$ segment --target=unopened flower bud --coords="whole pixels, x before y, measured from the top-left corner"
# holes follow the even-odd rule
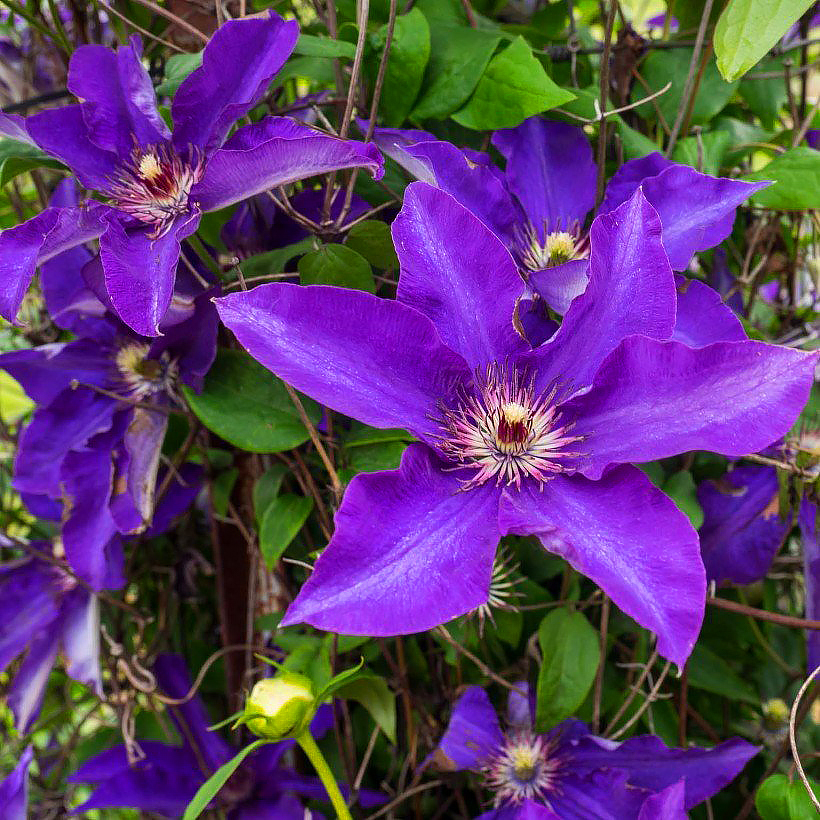
[[[773,698],[766,701],[762,704],[762,708],[764,724],[767,729],[773,730],[781,728],[788,722],[789,716],[789,708],[785,701],[779,698]]]
[[[307,677],[294,673],[284,672],[272,678],[263,679],[255,684],[245,706],[245,721],[250,730],[258,736],[270,739],[278,739],[301,731],[306,728],[315,711],[315,696],[312,683]]]

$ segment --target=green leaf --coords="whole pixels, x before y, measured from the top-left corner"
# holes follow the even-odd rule
[[[333,62],[321,57],[300,56],[290,58],[271,83],[275,86],[281,86],[287,81],[293,79],[299,79],[311,81],[318,88],[327,88],[335,85]]]
[[[395,697],[383,678],[369,673],[364,673],[348,683],[342,685],[335,692],[336,697],[357,701],[365,708],[390,741],[396,744],[396,712]]]
[[[582,613],[559,608],[547,615],[541,623],[539,630],[539,640],[542,656],[537,685],[536,731],[542,732],[547,730],[573,714],[585,699],[594,681],[599,661],[599,635]]]
[[[628,159],[636,159],[646,156],[651,153],[658,151],[658,146],[650,139],[636,130],[627,125],[619,116],[616,120],[616,126],[617,132],[623,144],[625,157]]]
[[[207,374],[202,392],[198,394],[189,388],[183,387],[184,394],[192,410],[207,428],[235,446],[250,452],[266,453],[279,452],[297,447],[308,439],[308,434],[282,382],[243,351],[220,349],[217,354],[216,361]],[[321,419],[321,410],[313,401],[303,396],[302,401],[307,415],[315,424]]]
[[[33,403],[27,396],[20,385],[5,371],[0,371],[0,419],[6,424],[13,424],[18,421],[34,407]]]
[[[387,223],[377,220],[365,220],[353,226],[348,233],[346,246],[354,250],[362,256],[370,263],[380,269],[398,268],[398,261],[392,240],[390,227]]]
[[[416,7],[406,14],[397,17],[385,72],[379,113],[387,126],[397,127],[402,124],[411,110],[419,91],[430,54],[430,29],[424,14]],[[372,36],[371,41],[377,53],[374,67],[377,71],[378,61],[385,46],[387,29],[385,24]]]
[[[195,820],[202,813],[246,757],[263,745],[273,742],[265,739],[260,739],[253,742],[243,749],[229,761],[221,766],[199,789],[186,808],[182,820]]]
[[[393,441],[355,447],[349,454],[349,467],[356,472],[373,472],[392,469],[396,469],[399,465],[403,454],[407,446],[407,441]]]
[[[662,489],[674,502],[679,509],[686,514],[695,529],[699,528],[703,523],[704,515],[702,508],[697,498],[696,485],[689,471],[683,470],[672,475],[665,482]]]
[[[251,256],[241,262],[239,266],[245,278],[248,278],[282,272],[289,261],[296,257],[311,251],[314,247],[314,242],[312,238],[307,238],[296,243],[263,253]]]
[[[203,51],[193,53],[177,54],[168,58],[165,65],[165,71],[163,80],[156,88],[157,95],[163,95],[172,96],[187,77],[202,64]]]
[[[354,667],[343,671],[332,678],[319,692],[316,697],[316,701],[324,701],[334,695],[343,686],[361,676],[369,674],[361,671],[365,660],[361,658],[358,664]]]
[[[313,508],[314,503],[312,498],[299,496],[292,494],[284,494],[275,498],[267,507],[262,518],[259,535],[259,547],[269,570],[273,567],[302,527]]]
[[[19,175],[39,167],[45,167],[59,169],[64,167],[61,163],[47,155],[35,146],[17,140],[6,138],[0,138],[0,188]]]
[[[714,176],[718,175],[731,140],[730,134],[725,131],[715,131],[703,134],[699,141],[697,137],[688,137],[681,140],[676,144],[672,159],[676,162],[688,165],[697,169],[700,161],[700,171]]]
[[[515,127],[528,118],[574,99],[575,95],[559,87],[551,80],[523,37],[517,37],[510,45],[491,60],[466,106],[455,113],[452,118],[465,127],[480,130],[490,130]]]
[[[683,80],[687,75],[692,54],[691,48],[651,52],[641,65],[641,72],[651,92],[659,91],[671,82],[671,87],[656,99],[655,103],[667,122],[671,127],[682,103]],[[738,82],[728,83],[724,81],[717,69],[714,60],[710,58],[704,70],[692,110],[692,124],[704,124],[710,120],[726,106],[738,86]],[[637,108],[639,115],[645,119],[656,116],[654,104],[650,103]],[[643,99],[649,94],[641,85],[636,84],[632,94],[633,103]]]
[[[754,204],[778,210],[803,210],[820,208],[820,151],[804,146],[798,146],[778,155],[764,168],[745,177],[748,181],[761,180],[773,180],[775,184],[755,194],[751,199]]]
[[[465,103],[476,87],[501,38],[499,33],[441,22],[433,21],[430,28],[431,40],[431,53],[424,78],[423,89],[412,113],[414,119],[436,118],[444,119]]]
[[[232,468],[219,473],[213,480],[211,485],[212,499],[214,510],[218,515],[226,515],[231,494],[239,474],[237,469]]]
[[[397,428],[391,428],[379,429],[370,427],[359,422],[353,421],[350,428],[350,432],[345,436],[344,444],[346,448],[396,441],[410,442],[415,438],[405,430]]]
[[[786,775],[778,773],[770,776],[760,785],[755,796],[755,807],[762,820],[791,820],[790,803],[789,798],[792,785]]]
[[[255,483],[252,494],[254,511],[257,523],[261,523],[262,518],[267,508],[279,493],[282,481],[289,471],[284,465],[275,464],[266,471]]]
[[[775,127],[778,116],[788,97],[786,84],[782,76],[770,78],[755,78],[753,74],[742,80],[739,89],[740,96],[744,99],[752,112],[756,114],[767,127]],[[777,57],[762,60],[754,73],[778,72],[782,75],[784,68],[784,57]]]
[[[301,33],[299,37],[293,53],[310,57],[335,58],[346,58],[353,59],[355,55],[355,46],[350,42]]]
[[[732,81],[743,75],[763,57],[811,5],[812,0],[729,0],[716,25],[713,42],[719,70],[727,81]]]
[[[370,265],[367,260],[353,249],[341,244],[329,243],[305,255],[299,260],[298,267],[301,284],[322,284],[363,290],[375,294],[375,283]]]
[[[735,672],[723,658],[699,642],[695,647],[687,663],[689,685],[736,701],[743,701],[753,704],[759,704],[760,698],[751,686]]]

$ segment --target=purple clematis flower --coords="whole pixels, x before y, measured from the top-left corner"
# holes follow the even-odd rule
[[[27,732],[38,717],[51,670],[60,651],[65,654],[67,674],[102,695],[99,661],[99,615],[97,599],[61,568],[38,554],[62,557],[61,547],[43,542],[31,542],[31,555],[0,565],[0,670],[4,669],[16,658],[26,652],[9,690],[8,699],[19,732]],[[3,538],[3,547],[14,545]]]
[[[586,724],[570,718],[548,732],[538,734],[533,729],[534,699],[512,690],[509,697],[506,732],[502,730],[486,691],[471,685],[455,704],[448,727],[431,759],[448,770],[470,770],[483,775],[485,787],[492,793],[493,809],[481,815],[481,820],[523,820],[527,818],[550,820],[593,818],[600,820],[678,820],[689,809],[727,786],[759,749],[737,737],[712,748],[670,749],[654,735],[635,736],[619,744],[594,735]]]
[[[376,128],[373,141],[388,155],[421,180],[442,188],[478,216],[508,246],[526,283],[533,289],[525,295],[528,303],[536,292],[554,310],[564,314],[570,303],[586,287],[589,249],[585,220],[595,205],[596,167],[589,142],[582,129],[533,116],[515,128],[496,131],[491,141],[507,161],[504,173],[495,167],[487,154],[462,150],[426,132]],[[670,161],[657,154],[625,163],[610,181],[598,214],[611,212],[640,188],[661,219],[664,245],[673,270],[685,270],[695,252],[714,246],[730,234],[736,207],[766,183],[749,183],[732,179],[718,179]],[[525,329],[539,343],[546,332],[531,314],[536,306],[522,304],[521,319]]]
[[[697,495],[704,513],[704,521],[699,531],[702,554],[708,580],[719,583],[728,581],[739,584],[749,584],[764,577],[790,529],[790,524],[779,515],[777,474],[773,467],[736,467],[717,481],[705,481],[698,488]]]
[[[17,765],[0,784],[0,812],[5,820],[27,820],[28,814],[28,770],[33,758],[33,751],[32,747],[27,747],[21,756]]]
[[[99,257],[93,258],[85,248],[76,247],[43,264],[42,279],[47,308],[56,324],[76,334],[76,340],[0,354],[0,366],[16,379],[37,406],[32,419],[21,434],[15,464],[14,484],[31,510],[42,517],[62,520],[62,541],[69,564],[78,575],[96,589],[120,586],[121,535],[161,530],[190,505],[200,487],[201,467],[184,464],[165,492],[156,511],[155,486],[164,478],[160,469],[160,451],[178,380],[198,390],[215,356],[218,318],[209,297],[216,291],[205,291],[186,268],[180,265],[178,286],[159,339],[139,336],[110,313],[94,293],[101,289],[102,272]],[[56,195],[71,197],[65,189]]]
[[[31,220],[0,234],[0,264],[5,276],[0,292],[0,314],[13,321],[36,267],[67,248],[99,237],[105,289],[116,314],[142,336],[155,336],[171,301],[181,240],[197,229],[201,213],[224,207],[271,188],[325,172],[361,166],[377,176],[382,173],[382,160],[375,146],[333,138],[285,117],[268,117],[228,135],[233,124],[257,105],[296,44],[298,25],[271,12],[264,18],[231,20],[219,28],[204,50],[203,64],[182,83],[172,102],[173,134],[158,112],[149,76],[142,64],[139,39],[114,51],[95,45],[78,48],[71,57],[68,86],[83,102],[39,113],[25,120],[27,132],[40,148],[67,164],[85,187],[100,192],[108,203],[89,201],[79,208],[49,208]]]
[[[701,626],[706,585],[695,532],[686,518],[631,462],[649,461],[700,448],[737,456],[765,447],[790,427],[809,395],[815,356],[753,341],[720,341],[696,347],[669,340],[675,326],[677,288],[661,242],[660,218],[640,191],[612,212],[595,219],[590,232],[590,285],[574,303],[551,341],[532,351],[515,331],[512,319],[521,286],[515,261],[497,237],[477,217],[445,192],[419,181],[409,186],[392,234],[402,270],[395,302],[340,288],[277,283],[216,299],[220,317],[253,356],[277,375],[325,405],[374,427],[407,427],[420,441],[409,446],[398,470],[355,476],[336,515],[336,533],[283,620],[349,634],[386,635],[424,631],[486,603],[497,542],[503,534],[537,535],[543,544],[599,584],[625,612],[658,635],[659,652],[680,664],[688,657]]]
[[[72,782],[89,782],[95,784],[91,797],[74,811],[78,813],[91,809],[124,807],[157,813],[164,817],[179,818],[199,788],[216,769],[235,756],[238,750],[227,743],[218,732],[208,730],[211,724],[203,702],[196,696],[182,705],[171,707],[170,716],[184,742],[182,746],[172,746],[153,741],[139,742],[145,757],[134,763],[129,763],[124,745],[101,753],[84,764],[68,779]],[[306,811],[297,796],[324,800],[328,797],[318,778],[304,776],[284,764],[284,754],[295,746],[292,740],[263,746],[248,756],[216,796],[213,806],[227,813],[228,820],[297,820],[319,816]],[[178,655],[159,655],[154,667],[157,682],[164,693],[170,697],[183,698],[190,692],[191,682],[185,663]],[[312,733],[318,737],[333,725],[330,707],[321,707],[311,726]],[[383,802],[383,795],[362,791],[360,800],[365,807]]]

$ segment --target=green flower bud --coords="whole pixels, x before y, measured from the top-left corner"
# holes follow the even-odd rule
[[[762,704],[763,719],[764,725],[767,729],[772,730],[781,728],[788,723],[789,715],[789,707],[786,702],[779,698],[773,698],[766,701]]]
[[[304,731],[316,711],[315,695],[312,683],[309,678],[295,673],[283,672],[272,678],[264,679],[256,683],[247,699],[243,721],[255,735],[265,738],[275,740]]]

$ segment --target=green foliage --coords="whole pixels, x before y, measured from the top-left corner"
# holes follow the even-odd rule
[[[816,811],[805,786],[796,776],[792,782],[785,774],[774,774],[767,778],[760,786],[755,797],[755,807],[762,820],[804,820],[816,816]],[[820,799],[820,784],[810,779],[810,783],[816,796]]]
[[[763,57],[786,32],[793,22],[799,18],[812,4],[812,0],[729,0],[718,21],[714,36],[714,45],[718,68],[725,79],[730,83],[743,75]]]
[[[574,713],[583,702],[592,687],[600,659],[599,636],[583,614],[565,609],[556,609],[547,615],[540,624],[538,636],[542,659],[537,682],[536,730],[546,731]]]
[[[752,200],[758,205],[779,210],[793,211],[820,208],[820,151],[804,146],[798,146],[778,155],[762,169],[748,176],[748,180],[772,180],[775,184],[755,194]]]
[[[557,86],[550,78],[523,37],[518,37],[490,61],[473,94],[465,106],[451,116],[461,126],[478,130],[487,130],[515,127],[529,117],[561,105],[574,99],[574,94]]]
[[[396,709],[395,696],[383,678],[369,673],[362,673],[355,678],[337,688],[335,692],[336,697],[359,702],[367,711],[392,744],[396,744]]]
[[[1,188],[20,175],[37,168],[46,168],[59,169],[63,167],[61,163],[49,157],[35,146],[12,139],[0,138],[0,188]]]
[[[362,290],[375,293],[375,285],[371,267],[367,260],[352,248],[345,245],[330,243],[323,246],[302,256],[298,263],[301,284],[309,285],[322,284]]]
[[[283,494],[274,498],[267,506],[262,517],[259,535],[259,546],[267,567],[272,569],[304,524],[313,508],[314,503],[312,498],[289,494]]]
[[[164,76],[162,81],[156,88],[157,95],[173,96],[186,78],[202,64],[203,53],[201,49],[196,53],[174,54],[166,60]]]
[[[182,389],[190,407],[204,425],[228,442],[249,452],[266,453],[280,452],[297,446],[308,439],[308,434],[282,382],[244,352],[222,349],[207,375],[203,389],[199,394],[187,387]],[[320,410],[312,400],[301,396],[307,415],[316,424],[320,418]]]

